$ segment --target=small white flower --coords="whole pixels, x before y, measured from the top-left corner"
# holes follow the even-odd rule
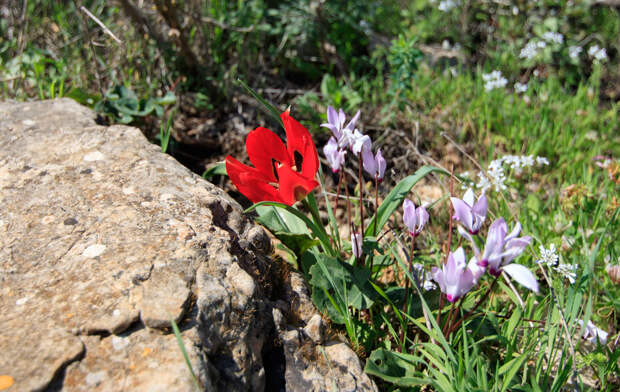
[[[486,193],[486,192],[492,185],[488,178],[481,172],[479,173],[478,174],[479,180],[476,186],[479,189],[481,189],[482,193]],[[464,184],[464,189],[468,189],[466,188],[470,187],[466,184]]]
[[[454,0],[442,0],[438,6],[438,9],[443,12],[448,12],[452,9],[458,6],[458,2]]]
[[[521,50],[519,56],[521,58],[528,59],[526,60],[531,60],[535,58],[537,56],[538,52],[538,46],[536,41],[532,40],[530,40]]]
[[[556,267],[554,268],[556,272],[557,272],[565,278],[569,280],[570,284],[574,284],[576,280],[576,271],[578,266],[575,264],[567,264],[561,263]]]
[[[501,88],[505,87],[507,83],[507,79],[502,76],[501,71],[495,70],[490,73],[481,75],[485,83],[484,87],[486,91],[490,91],[496,88]]]
[[[595,61],[602,62],[606,60],[607,58],[606,48],[601,48],[600,49],[598,45],[592,45],[588,50],[588,55],[594,59]]]
[[[521,159],[521,166],[524,167],[529,167],[534,166],[535,162],[533,155],[529,155],[527,156],[522,156]]]
[[[536,163],[539,165],[549,165],[549,161],[544,157],[536,157]]]
[[[556,249],[555,244],[551,243],[548,250],[541,244],[539,248],[540,254],[540,259],[535,262],[541,264],[545,264],[550,267],[554,266],[558,262],[559,258]]]
[[[542,38],[548,42],[559,44],[562,44],[564,40],[564,36],[560,33],[559,33],[548,31],[549,32],[545,32],[542,36]]]
[[[517,82],[514,84],[514,88],[515,92],[519,93],[523,93],[527,91],[528,87],[527,83],[525,84],[519,83],[521,82]]]
[[[579,46],[570,46],[568,49],[569,53],[569,57],[573,60],[578,60],[580,53],[584,50]]]

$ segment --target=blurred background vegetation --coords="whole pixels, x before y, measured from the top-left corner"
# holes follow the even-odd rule
[[[138,125],[153,142],[165,144],[168,152],[197,173],[228,155],[242,156],[246,133],[260,124],[279,128],[236,81],[242,80],[282,110],[292,104],[294,115],[314,133],[319,148],[327,139],[327,132],[318,126],[324,120],[327,104],[343,108],[350,114],[361,108],[363,131],[371,135],[392,163],[389,170],[394,182],[423,164],[456,165],[457,171],[485,165],[501,153],[542,155],[568,169],[577,160],[597,155],[618,156],[618,112],[620,97],[620,3],[616,0],[542,0],[411,0],[327,1],[323,0],[11,0],[0,5],[0,98],[21,100],[69,97],[96,109],[102,122]],[[553,179],[563,183],[577,176],[574,170],[564,170]],[[491,71],[496,73],[493,86],[487,80]],[[463,152],[476,158],[463,159]]]
[[[559,1],[381,0],[358,1],[282,0],[208,1],[190,0],[13,0],[1,6],[0,84],[3,99],[39,99],[68,96],[96,108],[110,120],[144,125],[163,115],[162,108],[174,103],[180,116],[207,118],[218,124],[230,113],[238,110],[243,93],[235,82],[238,77],[283,107],[295,103],[306,109],[320,96],[322,105],[331,104],[349,109],[369,107],[368,120],[378,120],[375,110],[388,107],[381,118],[387,122],[410,105],[409,93],[415,88],[420,66],[457,74],[499,70],[513,83],[537,79],[557,78],[567,91],[573,91],[593,74],[596,60],[587,51],[592,46],[605,49],[607,58],[602,64],[600,93],[603,100],[617,101],[620,96],[618,53],[620,46],[620,4],[616,1]],[[537,49],[533,56],[524,57],[522,50],[531,42]],[[550,33],[561,34],[561,41],[548,39]],[[187,136],[173,135],[177,141],[189,141]],[[571,47],[583,48],[578,54],[568,52]],[[317,116],[309,110],[301,116]]]

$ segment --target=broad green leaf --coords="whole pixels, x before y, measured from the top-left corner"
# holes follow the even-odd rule
[[[430,173],[437,172],[448,174],[445,170],[432,166],[427,165],[420,168],[414,174],[407,177],[402,180],[393,188],[380,206],[377,211],[377,232],[378,234],[395,210],[401,207],[402,203],[414,185],[423,178]],[[371,236],[375,234],[375,218],[374,216],[368,221],[370,222],[365,232],[365,236]]]
[[[330,256],[321,253],[316,255],[317,259],[317,263],[310,268],[310,273],[312,277],[310,283],[313,287],[313,293],[315,286],[332,291],[341,296],[345,304],[356,309],[366,309],[373,305],[377,295],[370,282],[370,270],[365,267],[359,267],[350,265]]]
[[[219,162],[215,164],[206,169],[204,173],[202,175],[203,178],[208,180],[209,179],[216,175],[223,175],[227,176],[227,170],[226,172],[225,162]]]
[[[294,214],[284,209],[278,208],[274,206],[260,206],[255,209],[258,215],[257,221],[269,229],[272,233],[285,232],[293,234],[309,234],[310,232],[305,222]]]
[[[329,238],[323,227],[315,225],[309,218],[298,210],[292,207],[282,203],[267,201],[262,201],[251,206],[245,211],[248,212],[263,206],[272,206],[277,207],[281,210],[286,211],[298,218],[305,224],[306,228],[310,230],[313,236],[319,239],[324,250],[330,254],[335,254]],[[285,229],[276,231],[293,231],[290,227]]]
[[[427,385],[432,384],[432,380],[427,378],[420,372],[416,371],[416,367],[420,365],[428,366],[420,357],[379,348],[373,351],[367,361],[364,371],[369,374],[375,376],[399,386],[408,387],[418,385]]]
[[[279,231],[274,234],[278,239],[296,255],[297,259],[300,259],[303,254],[308,250],[315,246],[321,243],[317,240],[312,238],[307,234],[299,234]]]

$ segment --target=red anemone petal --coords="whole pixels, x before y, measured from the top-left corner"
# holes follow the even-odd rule
[[[307,178],[314,178],[318,169],[318,163],[319,165],[317,150],[307,129],[289,115],[288,109],[280,115],[283,122],[286,133],[287,141],[287,149],[292,161],[296,163],[295,156],[296,151],[303,159],[301,167],[296,168]]]
[[[249,158],[252,164],[272,182],[277,182],[274,172],[275,167],[274,160],[286,165],[292,165],[286,147],[280,138],[270,130],[263,127],[259,127],[249,133],[246,139],[246,147]]]
[[[284,165],[278,168],[279,186],[279,195],[285,204],[290,205],[294,204],[297,201],[301,200],[316,187],[320,184],[312,178],[307,178],[293,170],[289,166]]]
[[[269,184],[270,180],[255,168],[243,164],[231,156],[228,156],[225,163],[228,176],[239,191],[241,193],[254,203],[262,201],[270,201],[283,202],[279,194],[278,189]]]

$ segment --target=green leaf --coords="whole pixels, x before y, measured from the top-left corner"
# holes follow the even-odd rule
[[[392,213],[401,206],[403,201],[414,185],[429,173],[438,172],[445,174],[450,174],[443,169],[428,165],[420,168],[414,174],[407,177],[400,181],[391,191],[377,210],[377,234],[387,222]],[[365,232],[365,236],[371,236],[375,234],[375,220],[374,216],[368,221],[370,222]]]
[[[264,201],[255,204],[248,208],[245,212],[249,212],[262,206],[272,206],[277,207],[290,213],[303,221],[306,226],[311,232],[313,236],[319,239],[324,250],[330,254],[334,254],[334,251],[331,245],[329,237],[322,226],[317,226],[306,216],[298,210],[292,207],[282,203],[268,201]],[[291,231],[288,228],[283,230],[277,230],[280,231]]]
[[[284,232],[279,232],[274,233],[277,238],[296,255],[297,259],[300,259],[303,254],[308,250],[315,246],[321,243],[317,240],[313,239],[307,234],[299,234]]]
[[[282,127],[285,127],[280,117],[281,112],[273,105],[260,96],[258,93],[251,88],[241,79],[237,79],[237,82],[251,95],[264,106],[268,113],[272,115],[278,122]]]
[[[275,234],[279,232],[288,232],[294,234],[311,234],[305,222],[294,214],[284,209],[273,206],[260,206],[255,209],[258,215],[257,221],[269,229],[273,233]]]
[[[313,293],[315,287],[326,289],[335,292],[336,295],[340,296],[347,307],[350,306],[356,309],[366,309],[373,305],[377,295],[370,282],[370,270],[365,267],[358,267],[342,262],[336,258],[320,253],[315,255],[317,260],[316,264],[310,268],[310,273],[312,277],[310,283],[313,287]]]
[[[192,377],[196,390],[201,391],[202,389],[198,380],[194,372],[188,355],[184,344],[182,338],[181,334],[177,325],[173,318],[170,319],[174,334],[180,349],[182,353],[183,357]]]
[[[432,384],[432,379],[424,378],[422,373],[415,370],[418,365],[428,366],[420,357],[379,348],[373,351],[367,361],[364,371],[369,374],[375,376],[399,386],[408,387],[419,385],[427,385]]]
[[[519,356],[510,360],[499,368],[498,374],[501,375],[506,373],[503,380],[502,391],[506,391],[510,386],[511,381],[527,359],[528,359],[528,351]]]
[[[98,102],[102,98],[96,94],[91,94],[85,90],[81,88],[72,88],[65,96],[75,100],[76,101],[81,104],[91,107]]]
[[[202,175],[203,178],[208,180],[209,179],[216,175],[220,175],[227,176],[227,170],[226,172],[225,162],[219,162],[215,164],[206,169],[204,173]]]
[[[174,104],[176,101],[176,96],[170,91],[169,91],[162,97],[160,97],[155,99],[155,103],[158,105],[165,105]]]

